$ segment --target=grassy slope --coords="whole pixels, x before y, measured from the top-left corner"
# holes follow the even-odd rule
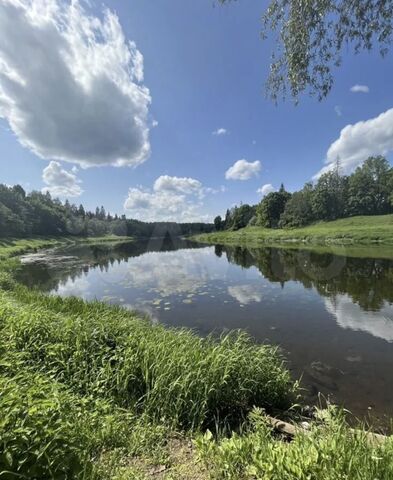
[[[215,440],[207,434],[202,436],[207,425],[214,429],[240,419],[253,406],[286,408],[293,397],[293,385],[274,348],[254,345],[245,335],[231,335],[219,341],[199,338],[190,331],[154,326],[124,309],[97,302],[88,303],[74,298],[63,299],[28,290],[14,282],[11,270],[19,260],[4,260],[0,264],[0,439],[0,474],[6,480],[16,478],[15,473],[24,474],[23,478],[146,479],[147,478],[201,480],[209,478],[243,479],[249,478],[299,480],[348,478],[352,480],[391,479],[393,474],[393,443],[390,439],[383,446],[370,445],[363,433],[354,436],[339,415],[328,413],[329,422],[315,423],[311,435],[299,436],[295,442],[287,443],[272,433],[265,423],[263,414],[254,411],[240,436],[235,434]],[[196,441],[193,448],[188,441],[190,435]],[[16,252],[7,244],[7,254]],[[37,247],[36,241],[29,246]]]
[[[199,241],[209,243],[217,243],[256,246],[265,244],[296,243],[306,243],[320,245],[338,245],[342,244],[369,245],[374,244],[393,245],[393,215],[385,215],[381,216],[361,216],[342,219],[330,222],[321,222],[307,227],[296,229],[267,229],[259,227],[248,227],[234,232],[232,231],[219,232],[208,234],[204,234],[194,237]]]

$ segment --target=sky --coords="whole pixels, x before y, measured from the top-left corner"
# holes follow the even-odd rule
[[[391,53],[384,60],[375,52],[353,56],[350,51],[344,54],[342,67],[336,70],[333,90],[324,102],[304,95],[297,106],[289,99],[276,105],[264,95],[264,86],[268,73],[273,40],[262,41],[260,18],[266,3],[261,0],[240,0],[220,7],[214,0],[111,0],[71,3],[61,0],[0,0],[0,183],[21,185],[27,190],[49,191],[52,195],[92,209],[103,204],[108,211],[143,220],[209,221],[239,202],[254,204],[283,183],[289,191],[297,190],[324,171],[339,158],[342,170],[349,174],[371,154],[384,154],[391,161],[393,148],[393,62]]]

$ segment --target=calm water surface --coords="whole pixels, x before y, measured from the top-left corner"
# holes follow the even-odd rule
[[[393,416],[393,260],[388,257],[374,258],[370,255],[319,253],[302,250],[268,248],[250,249],[200,245],[179,239],[156,239],[141,243],[130,243],[110,247],[106,245],[65,248],[24,257],[20,280],[30,286],[37,286],[44,291],[65,296],[75,295],[88,299],[99,299],[148,313],[155,322],[190,327],[203,334],[237,328],[245,329],[259,341],[279,344],[287,356],[291,370],[296,378],[301,377],[309,402],[318,402],[318,391],[344,405],[357,415],[369,414],[383,422],[386,416]]]

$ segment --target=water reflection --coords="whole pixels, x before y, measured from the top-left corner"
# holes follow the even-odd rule
[[[339,326],[346,329],[366,332],[374,336],[385,340],[389,342],[393,342],[393,305],[386,303],[376,312],[362,310],[359,304],[354,304],[349,295],[341,295],[339,294],[325,300],[326,309],[335,317]]]
[[[263,295],[262,291],[260,286],[253,285],[249,285],[237,285],[228,287],[228,293],[234,298],[241,304],[248,304],[254,302],[261,302]]]
[[[113,246],[103,245],[68,248],[27,256],[19,274],[20,280],[30,286],[65,296],[76,295],[88,299],[96,298],[148,313],[154,321],[190,327],[204,335],[214,331],[238,328],[246,329],[258,340],[279,344],[284,349],[295,377],[302,377],[312,402],[320,391],[359,414],[370,411],[393,416],[393,262],[392,258],[376,258],[363,252],[361,256],[302,250],[269,248],[252,249],[218,246],[208,247],[179,239],[164,238]]]
[[[334,297],[338,295],[347,295],[364,310],[377,312],[393,302],[393,260],[377,258],[361,258],[341,256],[330,253],[317,253],[308,251],[271,248],[255,249],[249,249],[238,247],[233,248],[221,247],[220,254],[225,251],[228,261],[246,268],[250,268],[256,266],[263,276],[271,282],[277,282],[284,286],[286,282],[293,281],[301,282],[306,289],[315,288],[318,293],[325,297]]]

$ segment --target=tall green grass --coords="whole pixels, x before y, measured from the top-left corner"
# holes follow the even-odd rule
[[[0,478],[7,480],[21,479],[83,479],[102,480],[110,478],[110,474],[119,469],[114,462],[129,455],[143,452],[146,447],[151,449],[153,444],[159,452],[167,430],[149,425],[144,417],[138,417],[131,412],[118,408],[110,402],[99,398],[77,395],[49,376],[38,373],[33,369],[25,367],[22,355],[14,354],[5,361],[3,355],[0,365]],[[112,458],[112,465],[104,465]],[[105,455],[105,461],[101,458]]]
[[[295,388],[276,348],[255,344],[244,332],[231,333],[217,340],[212,337],[202,338],[188,330],[166,328],[160,325],[153,326],[148,320],[142,320],[126,310],[97,302],[87,303],[75,298],[67,299],[45,296],[19,287],[9,293],[0,292],[0,313],[2,342],[11,350],[23,352],[27,364],[65,384],[78,394],[99,396],[113,400],[117,405],[146,414],[154,420],[163,420],[172,427],[194,429],[220,421],[238,419],[255,405],[267,408],[288,408],[294,399]]]

